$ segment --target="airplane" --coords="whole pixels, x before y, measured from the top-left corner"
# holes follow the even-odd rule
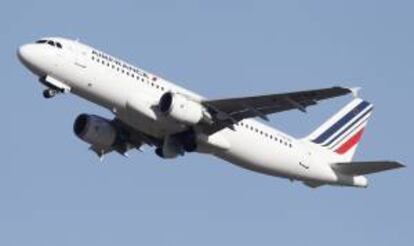
[[[209,154],[248,170],[295,181],[301,181],[304,185],[314,188],[325,185],[356,187],[368,187],[368,180],[365,175],[405,166],[397,161],[352,161],[355,152],[373,109],[372,104],[358,97],[356,88],[335,87],[311,90],[245,97],[216,99],[210,100],[113,56],[78,41],[60,37],[47,37],[18,47],[17,55],[22,64],[35,75],[46,88],[43,92],[44,98],[51,98],[60,94],[71,93],[110,110],[114,116],[112,120],[97,115],[82,113],[74,121],[73,129],[76,136],[90,145],[90,149],[101,158],[112,151],[126,156],[128,151],[132,149],[140,150],[143,145],[154,146],[156,155],[162,158],[169,159],[193,152]],[[308,107],[326,99],[342,96],[349,94],[354,95],[351,101],[310,134],[302,138],[295,138],[263,123],[269,120],[267,115],[292,110],[307,112]]]

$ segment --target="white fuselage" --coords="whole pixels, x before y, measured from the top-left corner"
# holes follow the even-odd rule
[[[64,49],[56,49],[52,47],[29,44],[19,49],[19,57],[26,66],[39,76],[47,75],[68,86],[70,92],[106,108],[112,112],[121,120],[136,130],[157,138],[162,139],[168,135],[182,130],[182,126],[153,113],[151,108],[157,105],[161,96],[168,91],[183,94],[199,102],[203,97],[129,64],[79,42],[60,38],[55,38],[62,43]],[[308,142],[296,139],[282,132],[254,120],[244,120],[234,125],[234,130],[226,128],[215,133],[211,136],[226,141],[227,147],[222,149],[218,148],[203,151],[247,169],[286,178],[335,184],[339,179],[336,173],[328,166],[332,153],[319,148]],[[131,109],[130,105],[136,105],[137,103],[143,107]]]

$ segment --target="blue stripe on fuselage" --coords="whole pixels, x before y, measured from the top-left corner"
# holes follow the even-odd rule
[[[338,130],[345,125],[350,121],[363,110],[371,104],[365,101],[363,101],[354,108],[338,121],[334,124],[318,137],[317,138],[313,140],[313,142],[319,144],[323,142],[330,137]]]

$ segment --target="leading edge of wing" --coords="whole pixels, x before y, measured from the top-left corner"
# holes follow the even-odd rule
[[[289,110],[296,109],[306,113],[306,107],[317,104],[318,101],[341,96],[355,92],[353,89],[342,87],[332,87],[321,89],[284,93],[245,97],[211,100],[201,102],[215,115],[214,120],[216,122],[205,131],[212,133],[229,126],[243,119],[257,117],[267,120],[266,115]]]

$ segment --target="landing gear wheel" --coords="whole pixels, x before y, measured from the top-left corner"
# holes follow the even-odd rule
[[[43,94],[44,98],[48,98],[46,99],[54,97],[57,93],[58,95],[58,91],[56,90],[51,89],[47,89],[43,91]]]

